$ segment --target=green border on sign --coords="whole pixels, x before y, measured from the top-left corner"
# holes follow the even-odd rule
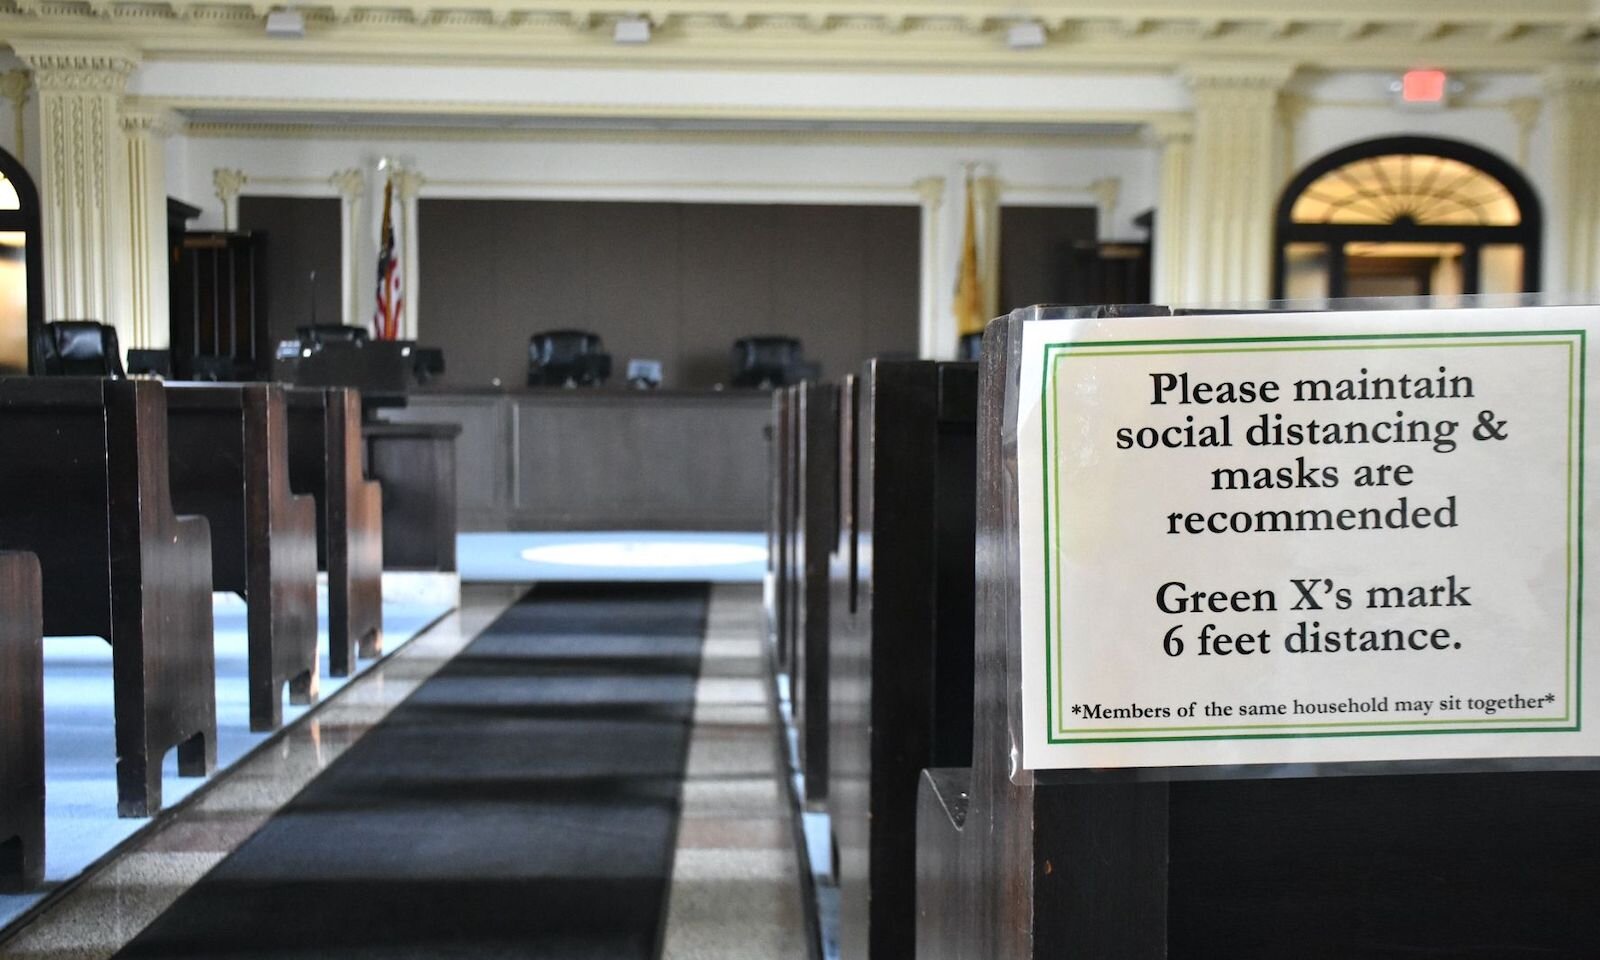
[[[1584,441],[1586,393],[1586,333],[1585,329],[1469,332],[1057,342],[1044,345],[1041,393],[1042,467],[1045,531],[1044,541],[1046,734],[1049,744],[1063,744],[1302,738],[1435,734],[1571,732],[1581,730]],[[1052,433],[1052,419],[1059,431],[1059,393],[1053,390],[1061,361],[1078,357],[1409,349],[1543,347],[1564,345],[1568,351],[1568,434],[1565,646],[1567,655],[1563,713],[1561,717],[1338,722],[1102,728],[1062,728],[1056,722],[1065,712],[1063,679],[1057,675],[1064,665],[1054,646],[1062,637],[1059,591],[1054,590],[1054,560],[1059,552],[1060,475],[1051,484],[1051,451],[1059,449],[1059,438]],[[1282,732],[1244,733],[1199,733],[1187,736],[1150,736],[1141,734],[1186,731],[1232,731],[1236,730],[1277,730]],[[1443,342],[1377,343],[1373,341],[1449,341]],[[1149,349],[1160,347],[1200,347],[1196,349]],[[1571,720],[1571,726],[1550,726]],[[1089,737],[1067,735],[1094,733]]]

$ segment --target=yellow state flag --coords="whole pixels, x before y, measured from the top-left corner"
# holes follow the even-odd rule
[[[983,332],[987,318],[983,314],[984,293],[978,265],[975,206],[971,176],[966,179],[965,219],[962,251],[954,303],[954,310],[959,335]]]

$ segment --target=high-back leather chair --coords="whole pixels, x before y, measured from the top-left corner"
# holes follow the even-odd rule
[[[791,385],[801,379],[806,368],[803,358],[802,342],[796,338],[780,336],[753,336],[736,340],[732,348],[733,368],[732,384],[737,387],[758,387]]]
[[[528,386],[566,385],[585,386],[603,384],[610,375],[611,355],[603,351],[601,336],[590,332],[573,330],[556,330],[537,333],[529,339]]]
[[[121,378],[125,376],[115,327],[93,321],[56,321],[45,324],[34,342],[36,372],[46,375],[86,376]]]

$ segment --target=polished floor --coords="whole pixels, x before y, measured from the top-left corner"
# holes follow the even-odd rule
[[[46,890],[0,895],[0,931],[35,906],[50,889],[69,882],[149,823],[145,819],[117,817],[116,798],[112,660],[110,645],[100,637],[51,637],[44,643],[44,686],[46,742]],[[236,595],[219,593],[214,596],[218,771],[224,770],[271,739],[273,735],[249,730],[248,641],[245,603]],[[420,575],[388,585],[384,607],[385,647],[395,650],[454,607],[456,584],[420,579]],[[208,784],[207,779],[178,777],[175,751],[169,751],[163,762],[163,800],[169,807]],[[325,599],[321,601],[319,696],[330,697],[352,680],[328,676],[328,636]],[[307,713],[310,707],[285,703],[284,720],[290,723]],[[357,663],[357,674],[373,665],[369,659]]]
[[[720,584],[712,588],[698,680],[667,905],[662,955],[677,960],[704,958],[807,958],[812,948],[791,802],[779,749],[774,708],[761,644],[759,587]],[[286,802],[472,641],[525,591],[525,584],[466,587],[461,608],[318,709],[266,750],[260,751],[136,839],[121,855],[60,897],[12,940],[0,943],[0,957],[36,960],[86,960],[110,957],[141,932],[191,886],[259,830]],[[436,910],[450,910],[451,889],[441,886]],[[207,956],[203,943],[184,956]],[[348,905],[353,914],[361,909],[359,895]],[[304,956],[338,956],[339,952],[312,952]]]

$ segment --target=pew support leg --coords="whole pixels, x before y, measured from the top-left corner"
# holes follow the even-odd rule
[[[291,678],[288,685],[290,703],[296,705],[309,705],[315,703],[319,697],[318,676],[317,671],[313,669]]]
[[[37,849],[31,847],[21,835],[15,835],[8,838],[0,838],[0,894],[13,894],[26,892],[30,887],[38,883],[41,878],[43,864]]]
[[[178,772],[181,777],[204,777],[209,775],[215,770],[217,763],[216,738],[200,731],[177,745]]]

